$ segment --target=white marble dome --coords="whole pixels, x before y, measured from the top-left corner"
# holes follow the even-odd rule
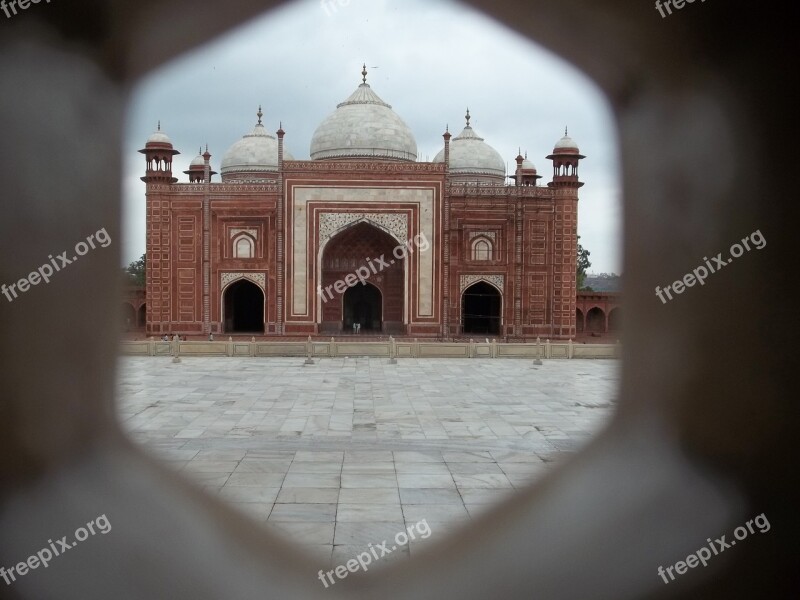
[[[565,131],[565,135],[555,144],[554,150],[564,150],[569,149],[578,151],[579,149],[577,143],[569,136],[567,131]]]
[[[233,144],[223,156],[221,172],[223,176],[235,173],[260,172],[278,172],[278,139],[269,134],[261,122],[262,113],[259,108],[259,121],[252,132]],[[290,153],[284,148],[284,160],[295,160]]]
[[[505,181],[506,169],[505,161],[499,153],[476,134],[470,123],[470,116],[468,111],[467,116],[467,124],[463,131],[450,141],[450,174],[458,176],[478,176],[482,178],[496,178],[500,181]],[[444,162],[444,148],[434,157],[434,162]]]
[[[381,99],[366,82],[366,68],[363,73],[364,81],[349,98],[337,106],[336,110],[326,118],[313,134],[310,150],[311,160],[358,158],[378,158],[384,160],[417,161],[417,144],[414,136],[407,124],[393,111],[391,106]]]
[[[190,164],[190,168],[193,167],[199,167],[197,166],[204,167],[205,165],[205,160],[202,154],[202,149],[201,152],[192,160]]]
[[[172,146],[171,140],[161,129],[161,124],[159,121],[158,125],[158,129],[154,133],[150,135],[146,143],[148,145],[152,144],[167,145]]]

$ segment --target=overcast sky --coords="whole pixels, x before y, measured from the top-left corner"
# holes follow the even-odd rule
[[[447,124],[455,135],[463,129],[465,108],[470,107],[473,128],[505,158],[512,172],[519,147],[535,163],[545,182],[550,180],[553,166],[545,159],[567,127],[586,158],[582,163],[579,214],[580,242],[591,251],[592,272],[621,272],[621,212],[618,156],[615,129],[607,102],[595,86],[568,63],[474,11],[446,0],[299,0],[289,6],[267,14],[156,71],[137,88],[128,115],[125,155],[125,243],[122,256],[126,264],[145,253],[145,215],[144,156],[137,153],[159,121],[180,153],[172,168],[181,183],[189,180],[183,172],[202,146],[208,143],[213,167],[217,172],[226,149],[254,128],[259,103],[263,106],[265,127],[273,133],[282,121],[288,150],[299,160],[308,159],[310,141],[317,126],[361,83],[361,66],[365,61],[369,69],[368,84],[404,119],[416,136],[420,160],[431,160],[443,146],[442,135]]]

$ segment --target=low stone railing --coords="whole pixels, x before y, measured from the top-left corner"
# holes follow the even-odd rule
[[[230,338],[226,341],[165,341],[152,339],[143,341],[125,341],[121,343],[121,354],[126,356],[203,357],[304,357],[308,361],[318,358],[351,357],[381,357],[393,360],[400,358],[489,358],[556,359],[612,359],[621,357],[621,344],[576,344],[571,341],[554,343],[548,340],[524,343],[499,343],[493,340],[464,342],[400,341],[390,338],[384,341],[368,342],[326,340],[288,341],[235,341]]]

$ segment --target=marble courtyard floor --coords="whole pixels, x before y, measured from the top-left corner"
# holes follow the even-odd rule
[[[551,360],[538,367],[525,360],[401,359],[393,366],[385,358],[324,358],[307,367],[297,358],[186,358],[174,365],[170,358],[121,357],[118,364],[119,416],[132,438],[176,470],[277,533],[303,545],[324,569],[335,567],[425,519],[431,535],[399,548],[386,559],[408,556],[421,544],[440,538],[518,488],[526,486],[590,439],[610,418],[619,381],[619,362],[606,360]]]

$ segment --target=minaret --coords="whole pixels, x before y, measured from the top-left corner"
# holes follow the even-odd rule
[[[514,177],[509,177],[515,179],[515,186],[522,186],[522,171],[524,159],[521,152],[521,147],[515,160],[517,165]]]
[[[555,280],[560,279],[561,283],[553,283],[552,318],[553,336],[560,338],[573,338],[576,334],[577,251],[578,211],[578,189],[584,185],[578,178],[578,164],[585,156],[581,155],[578,147],[565,130],[565,136],[556,143],[553,153],[548,159],[553,160],[554,168],[553,181],[548,184],[553,190],[554,206],[556,217],[554,228],[555,237],[562,240],[562,250],[555,253],[557,257],[553,265]]]
[[[450,291],[450,241],[451,201],[450,196],[451,192],[450,167],[450,144],[452,135],[449,131],[449,125],[447,125],[445,133],[443,134],[444,142],[444,152],[445,186],[443,198],[443,244],[444,254],[443,259],[444,263],[443,268],[443,306],[442,335],[445,340],[450,339],[450,317],[451,311],[450,300],[451,296]]]
[[[207,184],[211,182],[211,176],[218,174],[211,169],[210,160],[212,156],[209,151],[207,143],[205,151],[202,156],[204,160],[204,180]]]
[[[284,144],[285,132],[282,127],[282,120],[279,125],[279,129],[276,133],[278,141],[278,155],[279,171],[282,171],[283,167],[284,155]]]
[[[452,135],[449,131],[449,124],[446,128],[446,132],[443,134],[444,142],[444,162],[446,171],[449,171],[450,142]]]
[[[174,156],[181,153],[175,150],[169,137],[161,131],[161,124],[159,120],[157,131],[152,134],[148,139],[144,149],[138,151],[146,156],[146,175],[140,179],[147,183],[176,183],[178,180],[172,176],[172,161]]]
[[[171,254],[172,225],[169,217],[169,194],[157,187],[165,187],[178,181],[172,174],[172,160],[179,152],[175,150],[169,137],[163,132],[159,121],[157,130],[148,139],[144,149],[138,151],[146,156],[146,174],[141,178],[146,184],[146,240],[146,331],[148,335],[154,335],[172,332],[172,322],[173,314],[171,310],[173,295],[172,285],[173,277]]]
[[[549,187],[566,187],[579,188],[585,185],[578,178],[578,171],[579,161],[587,157],[581,155],[577,145],[568,134],[568,129],[565,128],[565,134],[563,138],[556,143],[553,153],[546,158],[553,161],[554,171],[553,181],[549,183]]]
[[[284,313],[284,270],[286,249],[285,244],[285,220],[284,196],[285,182],[284,163],[285,149],[284,144],[285,132],[280,121],[279,129],[276,133],[278,140],[278,182],[279,200],[277,204],[276,219],[276,296],[276,333],[280,335],[285,334]],[[259,124],[261,120],[261,107],[259,107]]]

